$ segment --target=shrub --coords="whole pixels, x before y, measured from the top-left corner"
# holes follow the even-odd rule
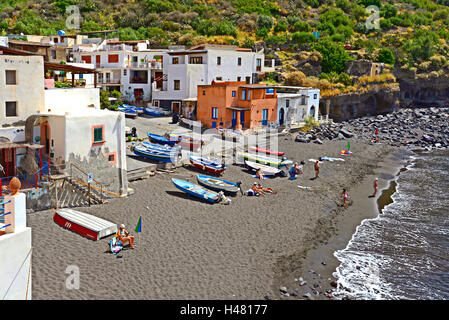
[[[287,31],[287,24],[282,23],[278,23],[274,28],[274,32],[279,33],[279,32],[283,32]]]
[[[260,15],[257,21],[257,22],[259,29],[263,29],[264,28],[270,30],[273,26],[273,18],[269,16],[264,15]]]
[[[297,21],[293,26],[293,30],[299,32],[309,32],[311,31],[311,27],[307,22],[303,21]]]
[[[323,59],[321,63],[322,68],[323,72],[329,72],[334,71],[338,73],[342,72],[346,69],[347,63],[350,59],[349,55],[344,48],[344,47],[331,41],[331,40],[324,38],[317,43],[313,44],[313,49],[319,51],[321,54]]]
[[[315,41],[316,39],[313,35],[313,34],[306,32],[296,32],[291,35],[292,41],[293,41],[298,44],[305,44],[310,43]]]
[[[387,48],[382,48],[377,56],[377,61],[380,62],[385,63],[390,65],[394,65],[395,63],[395,57],[391,50]]]

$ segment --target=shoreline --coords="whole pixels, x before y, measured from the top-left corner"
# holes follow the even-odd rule
[[[405,150],[397,148],[390,151],[378,164],[377,168],[365,175],[360,183],[350,187],[353,191],[349,193],[352,199],[356,199],[353,205],[344,210],[340,207],[335,209],[335,226],[333,234],[326,239],[314,239],[311,249],[301,254],[302,258],[293,269],[282,277],[276,279],[273,284],[273,292],[279,293],[279,285],[289,288],[296,287],[295,293],[299,299],[318,300],[325,300],[334,299],[332,293],[337,289],[330,284],[335,280],[341,288],[335,276],[336,268],[340,265],[340,261],[334,256],[335,252],[346,248],[356,233],[359,226],[367,219],[373,219],[379,216],[385,206],[392,202],[391,195],[396,192],[397,180],[400,174],[409,164],[411,154]],[[378,195],[374,198],[367,196],[373,192],[372,185],[375,177],[379,178]],[[287,297],[281,295],[281,299],[292,299]],[[404,156],[409,159],[401,158]]]

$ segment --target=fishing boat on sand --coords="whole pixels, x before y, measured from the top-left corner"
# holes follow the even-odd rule
[[[164,145],[152,143],[150,142],[142,142],[142,145],[148,149],[157,150],[165,152],[175,152],[179,150],[179,148],[175,147],[171,147],[167,145],[164,146]]]
[[[220,201],[220,196],[216,193],[203,188],[190,182],[184,180],[172,178],[172,182],[174,183],[175,187],[184,192],[190,195],[207,201],[211,203],[216,203],[216,202]]]
[[[166,116],[167,114],[167,112],[163,110],[159,110],[155,108],[148,108],[148,107],[144,109],[144,113],[148,115],[150,115],[154,117],[159,117]]]
[[[123,104],[123,107],[134,110],[139,115],[143,114],[144,110],[143,108],[136,106],[129,105],[125,104]]]
[[[289,160],[284,157],[280,159],[278,158],[274,158],[248,153],[240,152],[239,154],[238,152],[238,157],[250,161],[267,165],[278,168],[284,166],[290,165],[293,164],[293,161]]]
[[[179,142],[177,141],[171,140],[163,136],[155,134],[148,132],[147,134],[150,139],[153,143],[155,143],[163,145],[173,146]]]
[[[179,145],[190,150],[196,150],[200,148],[204,143],[201,139],[199,139],[191,137],[185,135],[169,134],[169,139],[173,141],[179,142]]]
[[[150,149],[147,148],[143,146],[131,146],[131,151],[135,154],[139,156],[159,161],[169,163],[173,163],[177,158],[177,154],[173,152],[166,152],[158,150]]]
[[[120,106],[118,107],[118,111],[125,113],[126,118],[127,117],[136,118],[137,116],[137,112],[133,109]]]
[[[285,152],[273,151],[275,150],[261,148],[253,146],[254,147],[250,147],[250,150],[253,151],[260,153],[272,155],[279,156],[284,156],[285,154]]]
[[[88,238],[98,241],[101,238],[108,236],[117,232],[117,225],[113,223],[86,213],[81,212],[70,209],[59,209],[61,210],[56,210],[53,216],[53,221],[64,228],[68,229]]]
[[[256,171],[260,169],[262,170],[262,174],[266,176],[275,176],[281,173],[282,171],[283,170],[274,167],[265,165],[258,163],[246,160],[245,163],[248,168],[254,171]]]
[[[208,188],[215,191],[223,191],[223,192],[228,194],[235,195],[239,190],[237,183],[236,183],[222,179],[220,179],[213,177],[202,175],[197,175],[197,180],[199,184]]]
[[[216,174],[220,174],[224,172],[226,168],[226,165],[219,162],[215,160],[209,158],[198,156],[193,155],[189,155],[190,163],[197,168],[201,169],[202,170]]]

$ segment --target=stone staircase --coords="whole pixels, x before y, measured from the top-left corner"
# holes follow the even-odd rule
[[[69,177],[65,177],[62,183],[62,187],[58,188],[58,208],[64,208],[83,207],[89,205],[89,198],[88,187]],[[92,205],[106,203],[105,195],[102,199],[102,197],[97,190],[91,188],[90,199],[90,204]]]

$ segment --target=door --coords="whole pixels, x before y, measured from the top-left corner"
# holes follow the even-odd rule
[[[98,55],[96,57],[96,68],[100,68],[101,66],[100,67],[101,61],[101,57],[102,56]]]
[[[268,109],[263,109],[262,120],[262,125],[265,126],[267,125],[268,119]]]
[[[279,125],[281,125],[281,127],[284,123],[284,108],[282,108],[280,109],[279,118]]]
[[[134,91],[135,101],[138,102],[142,101],[143,99],[143,89],[135,89]]]
[[[157,89],[162,89],[163,83],[163,72],[155,72],[155,76],[156,86]]]
[[[244,128],[245,116],[245,111],[240,111],[240,123],[242,127],[243,128]]]
[[[16,167],[15,163],[16,155],[16,149],[10,148],[6,149],[0,149],[0,177],[8,177],[15,176],[16,174]]]
[[[233,110],[232,113],[232,122],[231,124],[232,128],[235,128],[237,123],[237,111]]]
[[[216,121],[213,121],[212,124],[212,128],[216,128],[217,126],[217,125]]]
[[[45,122],[41,124],[41,140],[40,138],[41,145],[43,145],[45,146],[43,152],[47,155],[51,154],[50,153],[50,141],[51,135],[50,128],[48,122]]]
[[[315,106],[312,106],[310,109],[310,114],[315,120]]]
[[[178,102],[173,102],[172,105],[172,112],[175,113],[175,112],[178,113],[180,112],[180,103]]]

